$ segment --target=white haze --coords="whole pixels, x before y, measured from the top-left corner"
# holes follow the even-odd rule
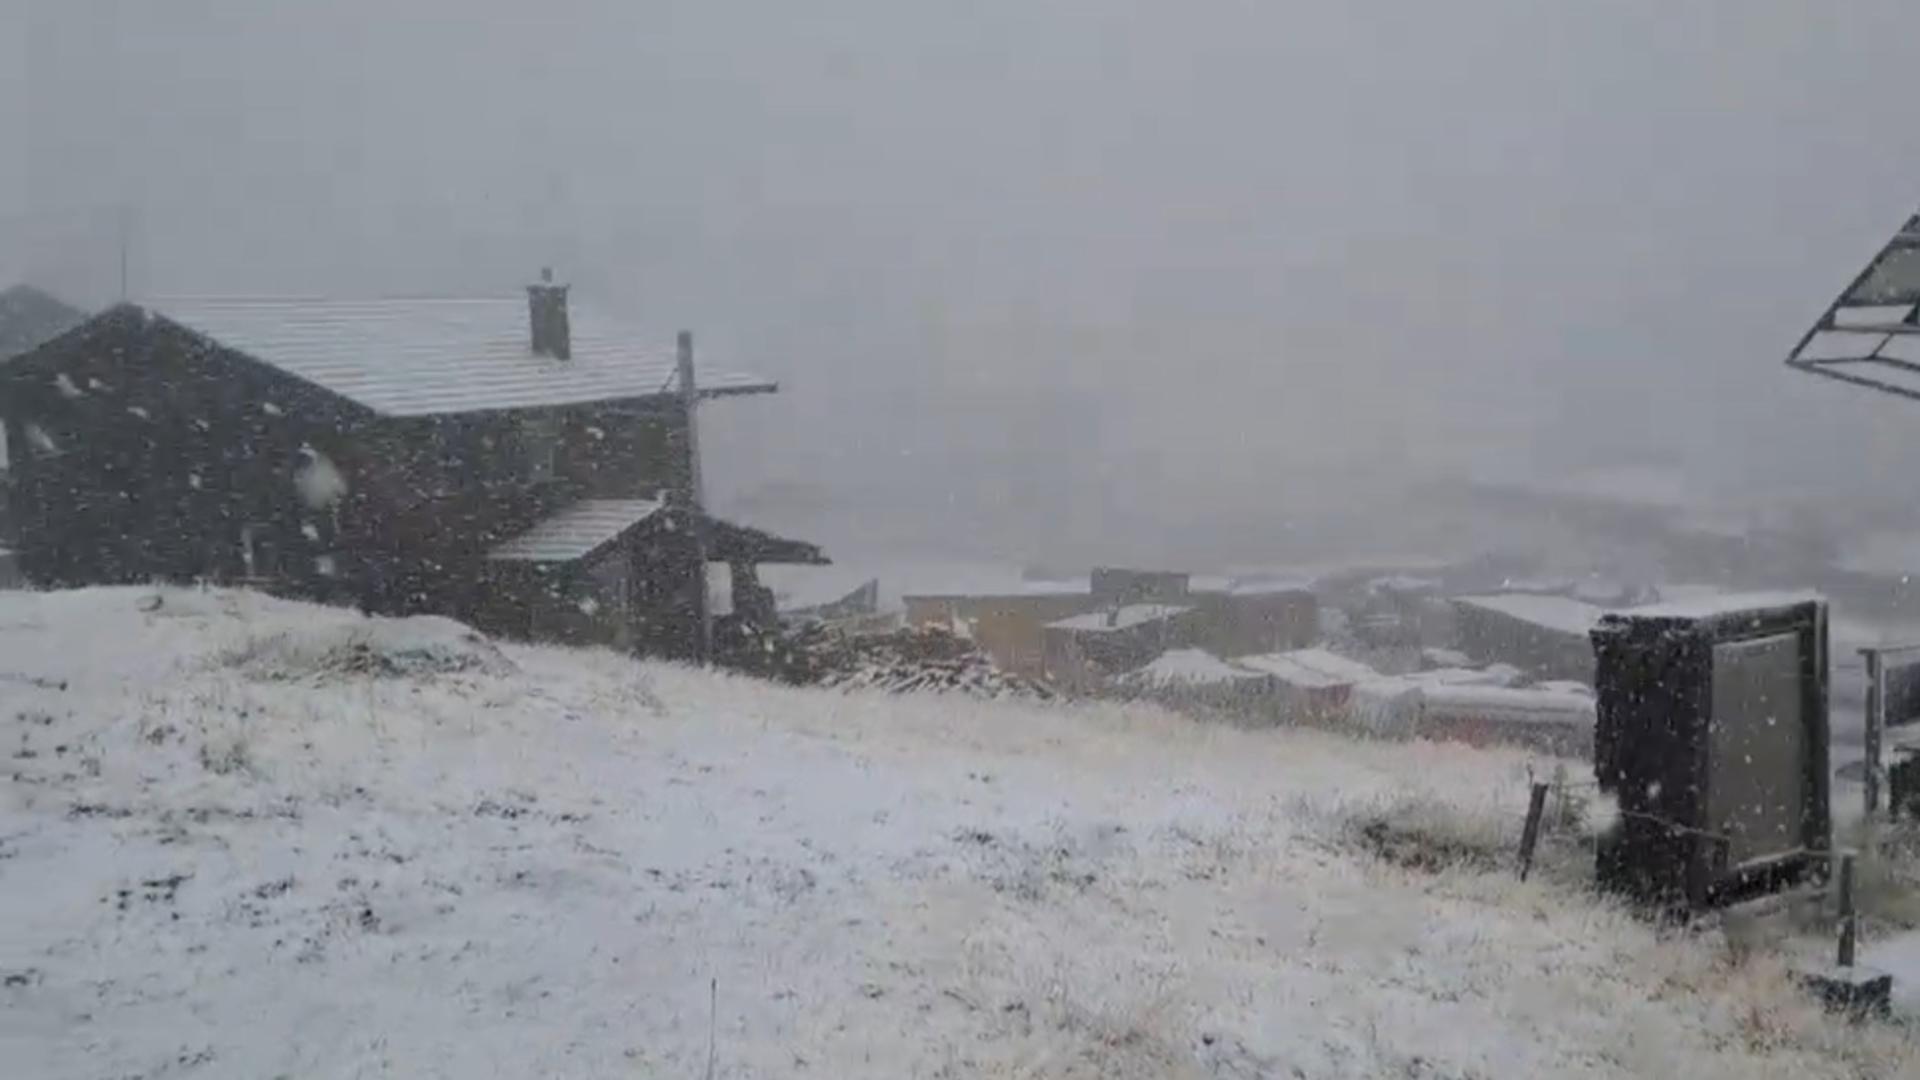
[[[0,282],[26,277],[93,304],[115,297],[124,220],[136,293],[501,293],[553,263],[588,297],[624,310],[659,335],[694,328],[704,357],[782,378],[782,396],[710,409],[710,484],[728,506],[837,544],[883,543],[992,553],[1181,559],[1297,554],[1335,539],[1409,535],[1377,509],[1405,482],[1631,462],[1678,466],[1704,495],[1833,492],[1899,505],[1920,439],[1920,409],[1793,375],[1779,364],[1794,337],[1914,205],[1920,178],[1908,4],[1642,0],[1604,4],[982,2],[970,4],[436,0],[288,2],[0,0],[0,183]]]

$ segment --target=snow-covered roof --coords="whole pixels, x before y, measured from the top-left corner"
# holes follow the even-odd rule
[[[1238,658],[1236,662],[1242,666],[1260,673],[1275,676],[1292,685],[1308,687],[1328,687],[1354,684],[1380,678],[1380,673],[1363,663],[1323,649],[1303,649],[1279,653],[1264,654]]]
[[[1681,619],[1698,619],[1711,618],[1757,609],[1774,609],[1821,599],[1817,593],[1802,590],[1737,593],[1674,600],[1623,610],[1621,616]]]
[[[532,562],[568,562],[584,558],[660,510],[664,504],[649,500],[584,500],[540,522],[529,530],[495,547],[488,556],[492,560]]]
[[[1483,686],[1446,685],[1422,687],[1422,702],[1427,709],[1473,712],[1520,717],[1532,720],[1551,720],[1578,725],[1590,725],[1594,719],[1595,704],[1593,696],[1576,692],[1550,689]]]
[[[1439,668],[1408,674],[1402,677],[1423,686],[1511,686],[1519,673],[1509,665],[1496,665],[1485,669],[1466,667]]]
[[[582,303],[569,304],[571,357],[565,361],[532,353],[526,297],[477,299],[159,299],[143,304],[151,313],[387,416],[416,416],[569,405],[652,397],[676,391],[676,349],[643,345],[639,335]],[[757,376],[703,371],[697,377],[703,395],[770,392],[777,384]]]
[[[1573,599],[1559,596],[1516,593],[1456,597],[1456,604],[1493,612],[1563,633],[1583,635],[1593,629],[1604,612],[1602,608]]]
[[[1167,619],[1192,611],[1190,607],[1160,604],[1136,604],[1122,606],[1117,609],[1092,612],[1059,620],[1048,624],[1049,628],[1056,628],[1087,632],[1119,631],[1155,621]]]
[[[1595,696],[1594,688],[1585,683],[1573,680],[1545,680],[1534,684],[1526,689],[1591,698]]]
[[[1185,648],[1166,651],[1154,660],[1122,677],[1128,683],[1148,685],[1194,685],[1213,684],[1259,678],[1260,674],[1234,665],[1198,648]]]

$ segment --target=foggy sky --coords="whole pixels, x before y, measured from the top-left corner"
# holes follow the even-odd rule
[[[629,0],[170,0],[166,3],[0,0],[0,39],[19,51],[0,76],[0,282],[29,278],[93,304],[118,293],[118,221],[129,220],[134,293],[510,293],[545,264],[655,333],[694,329],[704,363],[779,376],[783,395],[707,409],[709,485],[727,505],[806,526],[831,545],[901,544],[1013,555],[1191,557],[1280,546],[1330,520],[1360,536],[1397,528],[1368,510],[1404,481],[1648,462],[1682,468],[1705,497],[1747,499],[1814,488],[1905,504],[1920,439],[1920,406],[1818,382],[1780,366],[1794,338],[1914,206],[1920,187],[1909,3],[1731,2],[1204,3],[854,0],[652,3]]]

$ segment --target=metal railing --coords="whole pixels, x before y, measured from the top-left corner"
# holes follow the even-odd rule
[[[1889,717],[1888,671],[1890,666],[1897,668],[1920,666],[1920,643],[1865,647],[1858,650],[1866,665],[1867,688],[1863,735],[1865,764],[1864,783],[1865,814],[1870,818],[1879,813],[1882,807],[1884,782],[1886,775],[1884,759],[1885,734],[1889,727],[1920,723],[1920,702],[1907,701],[1905,711],[1913,714]]]

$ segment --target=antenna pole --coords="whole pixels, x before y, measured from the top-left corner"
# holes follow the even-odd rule
[[[122,204],[118,217],[119,291],[120,302],[127,302],[129,298],[129,253],[130,211],[127,205]]]
[[[678,390],[680,394],[684,426],[683,501],[691,515],[692,532],[697,562],[695,606],[697,659],[703,665],[711,663],[713,656],[712,620],[707,589],[707,533],[697,423],[699,396],[694,367],[693,336],[688,330],[678,333],[676,353]]]

